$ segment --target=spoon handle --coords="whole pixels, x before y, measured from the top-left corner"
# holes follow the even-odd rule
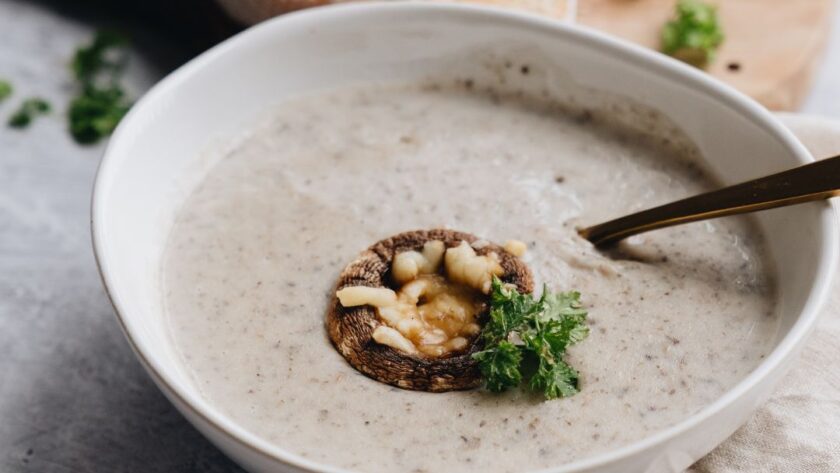
[[[840,155],[786,171],[684,199],[579,230],[579,234],[598,246],[608,245],[630,236],[652,230],[696,221],[820,200],[840,195]]]

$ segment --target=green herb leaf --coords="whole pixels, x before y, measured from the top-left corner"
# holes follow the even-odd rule
[[[482,335],[488,344],[496,344],[506,339],[509,333],[522,325],[523,319],[529,314],[536,310],[536,303],[531,296],[518,293],[515,289],[505,287],[498,278],[494,278],[491,287],[491,301],[490,320],[485,327]]]
[[[115,87],[104,89],[100,89],[90,86],[83,93],[71,101],[68,113],[70,124],[70,133],[78,143],[85,144],[95,143],[103,137],[111,134],[119,122],[128,111],[131,104],[126,99],[122,90]]]
[[[697,0],[681,0],[677,3],[675,18],[666,23],[661,34],[661,44],[663,52],[683,61],[699,67],[704,66],[714,59],[715,52],[725,38],[718,20],[716,7]]]
[[[519,385],[526,376],[526,365],[532,365],[528,385],[532,390],[541,391],[547,399],[569,396],[577,393],[579,374],[563,360],[567,347],[585,339],[589,332],[586,322],[587,312],[582,308],[579,292],[551,293],[544,287],[542,297],[535,299],[529,294],[521,294],[513,288],[505,286],[498,278],[494,278],[492,284],[490,317],[482,332],[485,349],[472,356],[477,360],[488,391],[498,392]]]
[[[47,114],[51,109],[50,104],[43,99],[39,98],[29,98],[24,101],[19,108],[10,118],[8,122],[8,126],[15,128],[24,128],[28,127],[36,116]]]
[[[83,84],[93,83],[103,75],[107,75],[112,79],[116,78],[125,66],[127,59],[125,48],[128,44],[127,38],[121,34],[113,31],[104,30],[96,33],[92,41],[89,45],[79,48],[75,53],[71,63],[71,68],[77,80]]]
[[[13,92],[13,88],[10,82],[5,80],[0,80],[0,102],[1,102],[10,96]]]
[[[72,100],[68,112],[70,134],[79,144],[92,144],[111,134],[132,105],[119,82],[128,58],[127,53],[128,40],[124,35],[110,31],[99,31],[90,44],[77,50],[71,63],[71,67],[80,89],[79,95]]]
[[[479,363],[480,368],[488,390],[495,392],[500,392],[512,387],[518,386],[521,382],[522,378],[520,367],[522,360],[522,355],[519,350],[513,343],[507,341],[503,341],[494,347],[474,354],[473,356]]]
[[[550,365],[540,365],[539,369],[532,377],[529,384],[532,390],[543,391],[545,399],[553,399],[575,395],[578,391],[578,383],[579,373],[565,362],[560,360],[555,363]]]

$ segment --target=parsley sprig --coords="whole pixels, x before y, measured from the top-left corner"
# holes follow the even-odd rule
[[[676,6],[676,17],[665,24],[661,35],[662,51],[667,54],[700,68],[714,59],[715,52],[725,38],[718,20],[716,7],[697,0],[680,0]]]
[[[103,76],[112,82],[123,70],[127,62],[125,50],[128,44],[128,38],[117,32],[106,30],[99,30],[95,35],[90,44],[77,48],[71,63],[71,68],[76,79],[82,83],[92,83],[103,79]]]
[[[29,126],[35,117],[49,113],[51,109],[50,104],[42,98],[34,97],[24,100],[20,106],[11,116],[8,121],[8,125],[13,128],[23,129]]]
[[[4,101],[7,98],[12,95],[13,89],[12,84],[6,80],[0,79],[0,102]]]
[[[587,337],[589,330],[586,324],[587,311],[581,307],[579,292],[550,293],[545,287],[540,298],[536,300],[531,294],[521,294],[514,288],[507,286],[495,277],[492,284],[490,317],[482,332],[485,349],[472,355],[478,362],[487,390],[498,392],[520,385],[525,378],[531,390],[542,392],[547,400],[569,396],[578,392],[579,373],[563,359],[567,348]]]
[[[121,84],[120,80],[128,59],[127,50],[128,38],[118,33],[105,30],[97,32],[91,43],[77,50],[71,63],[71,68],[81,91],[71,102],[68,112],[70,133],[77,142],[83,144],[95,143],[112,132],[129,109],[131,105]]]

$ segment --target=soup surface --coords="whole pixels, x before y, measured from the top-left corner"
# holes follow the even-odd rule
[[[476,90],[468,86],[383,85],[357,86],[291,99],[234,142],[184,204],[173,226],[163,261],[163,289],[171,330],[186,369],[203,397],[241,425],[272,443],[316,462],[371,472],[521,471],[554,466],[632,442],[688,417],[721,395],[754,368],[771,349],[779,320],[774,314],[775,286],[760,232],[747,219],[733,218],[686,225],[637,237],[604,255],[576,235],[575,226],[593,223],[712,188],[715,182],[694,162],[696,151],[662,117],[638,111],[647,131],[642,134],[608,121],[618,108],[571,112],[556,104]],[[352,369],[329,343],[323,322],[338,272],[362,250],[378,240],[403,231],[447,226],[498,242],[516,238],[528,242],[526,258],[538,282],[556,290],[579,289],[590,315],[591,336],[570,349],[569,360],[581,373],[581,392],[573,397],[546,402],[538,395],[516,390],[498,396],[481,390],[435,394],[400,390],[369,379]]]

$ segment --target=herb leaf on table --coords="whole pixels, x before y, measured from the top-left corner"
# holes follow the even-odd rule
[[[71,101],[68,113],[70,133],[77,142],[83,144],[92,144],[111,134],[121,120],[128,111],[131,105],[121,84],[120,80],[128,59],[127,53],[128,39],[119,33],[108,31],[98,31],[89,45],[79,48],[76,52],[71,63],[71,68],[80,88],[80,93]]]
[[[0,102],[4,101],[7,98],[11,95],[13,91],[13,87],[9,81],[0,79]]]
[[[698,0],[680,0],[676,6],[676,14],[675,18],[666,23],[661,34],[661,44],[663,52],[683,61],[698,67],[703,67],[714,59],[716,50],[724,40],[723,32],[719,22],[716,7]]]
[[[49,113],[51,109],[51,107],[49,103],[43,99],[35,97],[26,99],[16,111],[11,116],[8,121],[8,125],[11,127],[20,129],[28,127],[36,116],[43,115]]]

